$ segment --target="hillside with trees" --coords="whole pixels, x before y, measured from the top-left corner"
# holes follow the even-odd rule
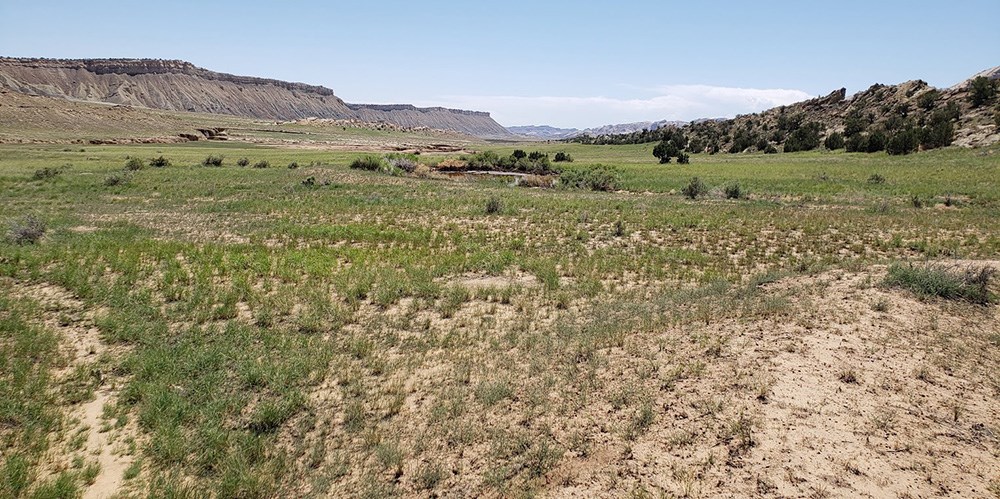
[[[678,153],[760,152],[767,153],[806,151],[822,148],[852,152],[873,152],[886,151],[892,154],[902,154],[954,145],[969,147],[987,146],[1000,140],[1000,68],[994,68],[949,89],[936,89],[920,79],[896,85],[877,84],[848,98],[843,88],[822,97],[754,114],[741,115],[732,119],[699,121],[683,126],[638,131],[626,134],[576,137],[572,141],[587,144],[631,144],[660,142],[653,154],[658,158],[678,157]]]

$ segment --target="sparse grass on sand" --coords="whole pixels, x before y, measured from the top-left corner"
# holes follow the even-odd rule
[[[511,180],[455,178],[393,170],[393,176],[348,167],[367,153],[232,143],[120,146],[0,145],[0,220],[7,228],[31,219],[45,225],[44,238],[0,241],[0,497],[52,497],[98,487],[128,495],[240,497],[438,495],[824,496],[875,493],[986,495],[1000,481],[1000,343],[996,306],[916,298],[895,285],[942,297],[943,276],[919,273],[936,265],[995,265],[1000,249],[1000,164],[993,150],[944,150],[898,157],[836,153],[694,156],[688,165],[657,165],[648,146],[538,145],[544,152],[566,151],[578,171],[599,163],[613,168],[617,191],[516,186]],[[973,296],[960,278],[958,295],[978,304],[995,292],[991,279]],[[128,158],[164,165],[122,172]],[[681,193],[694,176],[702,183],[695,200]],[[456,155],[423,154],[417,161],[430,164]],[[524,145],[497,146],[502,155]]]

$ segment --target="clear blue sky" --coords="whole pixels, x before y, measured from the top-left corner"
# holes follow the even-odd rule
[[[0,0],[0,55],[31,57],[141,57],[183,59],[212,70],[325,85],[351,103],[409,103],[489,110],[503,125],[538,124],[579,127],[634,121],[730,115],[823,94],[844,86],[850,94],[876,83],[893,83],[920,78],[936,86],[950,86],[981,70],[1000,65],[1000,0],[880,0],[820,2],[806,0],[585,2],[581,1],[305,1],[265,2],[209,1],[133,2],[97,0],[78,2]]]

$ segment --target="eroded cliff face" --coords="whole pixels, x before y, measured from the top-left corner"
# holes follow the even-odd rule
[[[206,70],[180,60],[128,59],[87,59],[79,60],[0,58],[0,87],[27,94],[170,110],[233,115],[264,119],[291,120],[306,118],[355,119],[367,122],[385,122],[408,128],[422,127],[453,131],[486,138],[510,138],[509,132],[493,120],[488,113],[435,108],[418,108],[407,105],[357,105],[344,103],[330,88],[276,80],[233,75]]]

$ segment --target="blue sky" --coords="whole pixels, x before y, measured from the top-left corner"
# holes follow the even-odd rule
[[[274,2],[199,1],[143,2],[103,1],[73,2],[0,0],[0,55],[31,57],[142,57],[183,59],[215,71],[299,81],[331,87],[345,101],[360,103],[408,103],[486,110],[504,125],[547,124],[572,128],[636,121],[724,116],[764,109],[847,87],[850,94],[876,83],[890,84],[920,78],[938,87],[950,86],[981,70],[1000,65],[1000,0],[904,1],[672,1],[592,2],[570,1],[296,1]]]

